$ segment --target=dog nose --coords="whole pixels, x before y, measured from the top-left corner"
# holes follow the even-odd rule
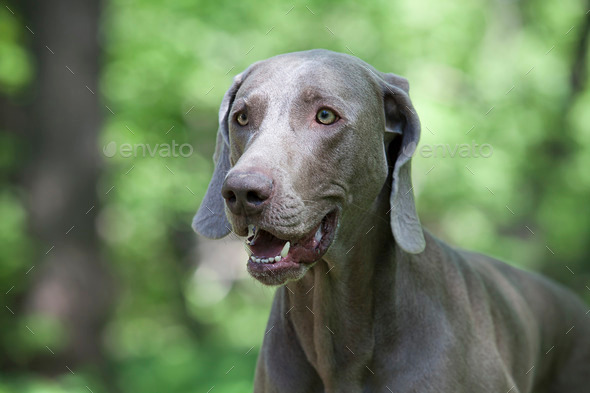
[[[221,191],[227,205],[231,212],[237,215],[250,215],[259,213],[267,202],[271,194],[273,187],[273,181],[267,176],[259,172],[237,172],[235,173],[230,173],[225,180]]]

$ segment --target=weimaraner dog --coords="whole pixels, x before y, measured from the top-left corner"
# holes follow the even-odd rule
[[[410,174],[410,158],[419,139],[420,123],[409,97],[407,79],[378,71],[355,57],[322,49],[281,55],[256,63],[235,77],[220,106],[214,175],[192,226],[205,237],[220,238],[232,231],[246,238],[248,272],[263,284],[278,285],[256,371],[253,391],[289,393],[324,392],[391,392],[590,393],[590,316],[585,305],[568,290],[538,275],[524,272],[487,256],[450,247],[422,228],[415,207]]]

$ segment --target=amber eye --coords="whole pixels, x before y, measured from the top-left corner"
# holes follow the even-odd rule
[[[240,126],[246,126],[248,123],[248,117],[246,113],[244,112],[242,112],[237,115],[236,120]]]
[[[338,120],[338,118],[336,114],[331,110],[326,108],[322,108],[317,112],[316,116],[316,120],[320,123],[325,125],[329,125],[334,123],[334,122]]]

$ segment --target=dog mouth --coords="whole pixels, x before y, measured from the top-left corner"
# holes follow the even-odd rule
[[[326,215],[314,229],[299,239],[282,239],[265,230],[258,228],[253,225],[248,225],[248,235],[245,246],[246,250],[250,256],[248,262],[248,270],[253,274],[257,273],[277,271],[299,266],[312,264],[321,258],[326,252],[333,241],[337,223],[337,211],[335,210]]]

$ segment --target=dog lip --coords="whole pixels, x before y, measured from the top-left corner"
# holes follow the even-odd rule
[[[334,217],[337,221],[333,224],[337,224],[339,212],[339,208],[333,208],[323,216],[321,220],[308,231],[306,233],[289,235],[281,233],[274,228],[260,223],[251,223],[242,228],[239,232],[236,230],[236,234],[246,237],[246,240],[250,239],[249,227],[253,225],[256,229],[256,232],[266,232],[276,238],[284,242],[290,241],[292,246],[297,245],[313,236],[324,220]]]

